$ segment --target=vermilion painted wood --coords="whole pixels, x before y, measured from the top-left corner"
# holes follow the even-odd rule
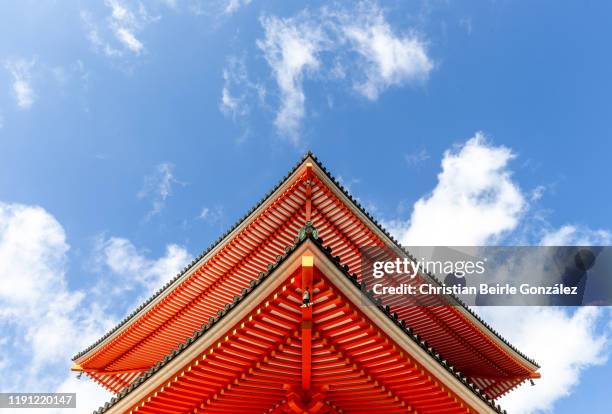
[[[313,314],[313,302],[309,305],[303,304],[301,310],[301,332],[302,338],[301,369],[302,373],[301,390],[304,392],[309,392],[311,388],[312,360],[312,336]],[[301,277],[301,285],[302,295],[306,288],[311,294],[312,301],[315,301],[313,282],[313,256],[306,256],[302,258]],[[279,323],[278,319],[276,322]]]
[[[311,169],[306,167],[279,197],[237,236],[151,310],[133,322],[118,336],[80,362],[85,371],[99,383],[116,393],[137,378],[140,370],[145,371],[182,342],[235,296],[270,263],[290,244],[307,219],[311,219],[325,243],[359,276],[360,253],[358,247],[383,245],[382,241],[339,199]],[[530,369],[489,338],[456,309],[446,306],[434,307],[402,307],[395,299],[389,299],[388,304],[424,339],[457,368],[466,373],[479,388],[486,390],[490,397],[498,397],[534,374]],[[277,328],[273,333],[257,332],[269,340],[280,332]],[[288,317],[286,308],[279,308],[280,318]],[[335,329],[329,333],[342,337],[342,333]]]
[[[133,412],[144,413],[251,413],[255,412],[274,413],[400,413],[413,412],[446,414],[475,412],[460,398],[442,384],[370,321],[317,270],[315,265],[314,272],[304,267],[287,277],[286,282],[267,298],[261,298],[261,305],[235,326],[228,326],[223,338],[175,373],[170,375],[163,388],[156,390],[133,407]],[[309,340],[304,342],[302,295],[302,286],[312,284],[315,301],[310,308],[313,328]],[[310,355],[311,376],[309,386],[304,388],[304,353]],[[366,336],[359,326],[367,328]]]

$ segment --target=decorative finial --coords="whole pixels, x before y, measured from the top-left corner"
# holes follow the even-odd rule
[[[318,232],[316,228],[313,225],[311,221],[306,221],[305,225],[303,226],[298,235],[300,241],[304,240],[305,238],[310,236],[315,239],[318,239]]]

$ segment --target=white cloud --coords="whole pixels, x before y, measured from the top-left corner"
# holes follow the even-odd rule
[[[543,196],[547,188],[543,185],[539,185],[533,189],[530,194],[530,200],[532,201],[536,201],[540,200]]]
[[[295,18],[282,19],[272,16],[265,16],[260,19],[265,32],[265,38],[257,41],[258,47],[262,50],[267,61],[274,73],[275,79],[281,95],[281,103],[275,119],[275,125],[283,135],[290,139],[293,143],[297,143],[302,120],[305,112],[305,97],[302,84],[305,72],[316,70],[319,65],[318,54],[320,53],[324,37],[320,27],[311,23],[309,19],[302,14]]]
[[[540,372],[542,376],[533,387],[528,384],[523,385],[500,400],[502,407],[510,412],[528,414],[539,412],[552,412],[555,402],[564,397],[568,396],[579,383],[581,374],[591,366],[602,364],[606,362],[609,344],[609,332],[597,332],[597,325],[605,316],[602,308],[582,307],[574,311],[550,307],[489,307],[478,310],[491,325],[520,349],[541,364]]]
[[[143,43],[135,37],[135,32],[141,28],[150,19],[143,4],[139,4],[139,15],[133,12],[123,3],[119,0],[105,0],[105,5],[111,9],[111,16],[108,23],[115,36],[124,47],[136,54],[140,54],[143,49]]]
[[[79,290],[71,289],[66,278],[69,248],[64,229],[56,219],[41,207],[0,203],[0,370],[0,388],[5,392],[76,392],[78,412],[91,412],[109,399],[111,395],[97,384],[84,377],[78,381],[69,370],[71,356],[95,341],[115,323],[109,316],[123,313],[122,300],[133,308],[134,294],[142,296],[159,287],[178,272],[189,261],[189,255],[183,247],[168,244],[164,256],[151,259],[126,239],[112,238],[100,242],[97,259],[105,266],[96,287]],[[112,286],[132,287],[131,296],[115,291]],[[68,413],[74,410],[57,410],[52,413]]]
[[[34,60],[29,61],[22,59],[16,59],[14,60],[8,60],[5,65],[6,68],[13,77],[12,90],[19,108],[24,109],[28,109],[32,106],[36,99],[36,95],[32,87],[32,82],[31,71],[35,64]]]
[[[133,52],[137,54],[141,52],[143,48],[143,44],[139,41],[131,31],[126,28],[122,27],[118,27],[115,32],[116,37],[129,49]]]
[[[110,57],[117,57],[122,55],[122,52],[103,39],[98,26],[94,21],[92,14],[84,10],[80,12],[80,16],[87,33],[87,37],[94,50],[98,51]]]
[[[540,245],[546,246],[583,245],[581,246],[596,245],[610,245],[612,241],[612,234],[610,231],[601,229],[593,230],[587,227],[583,226],[567,224],[557,229],[550,229],[544,232]]]
[[[434,66],[427,52],[425,43],[415,34],[396,35],[386,20],[382,12],[375,4],[362,3],[357,7],[363,10],[356,15],[352,14],[343,14],[341,20],[341,30],[357,52],[361,55],[365,63],[365,80],[355,84],[356,90],[371,100],[376,100],[381,92],[390,86],[426,80]]]
[[[0,203],[0,272],[2,279],[0,286],[0,299],[4,305],[3,310],[12,309],[20,312],[25,310],[36,313],[36,309],[30,309],[29,305],[40,301],[52,289],[61,292],[65,290],[64,269],[65,256],[68,250],[63,229],[52,216],[47,213],[42,208]]]
[[[525,199],[518,185],[512,181],[508,163],[515,157],[511,150],[502,146],[494,146],[487,143],[482,133],[478,133],[463,145],[453,150],[445,151],[442,163],[442,170],[438,176],[438,182],[432,193],[418,200],[415,204],[409,222],[397,221],[389,223],[389,227],[396,233],[401,243],[408,245],[421,245],[425,246],[442,245],[460,246],[465,245],[482,245],[515,228],[526,205]]]
[[[218,223],[223,219],[224,215],[224,210],[221,206],[217,206],[213,208],[207,207],[203,207],[198,217],[199,219],[204,221],[210,224]]]
[[[94,49],[110,57],[119,57],[124,56],[126,51],[135,55],[139,55],[145,51],[145,47],[138,34],[143,31],[150,23],[158,21],[160,17],[151,15],[143,3],[132,6],[122,0],[105,0],[104,4],[109,10],[111,14],[102,21],[98,20],[87,10],[81,10],[81,18],[87,33],[87,37]],[[171,8],[171,4],[166,3]]]
[[[228,88],[224,86],[222,90],[222,95],[220,103],[220,110],[226,115],[234,117],[238,114],[242,112],[239,108],[241,106],[241,102],[240,98],[233,97],[230,92]]]
[[[118,238],[101,239],[95,257],[104,267],[95,287],[76,290],[70,287],[66,276],[69,266],[68,254],[70,249],[64,228],[52,215],[41,207],[0,202],[0,371],[0,389],[4,392],[77,392],[77,412],[91,412],[110,399],[111,394],[84,376],[79,381],[69,369],[71,356],[91,344],[116,323],[110,315],[121,316],[126,307],[133,307],[134,296],[148,295],[178,273],[189,260],[190,256],[184,248],[173,244],[167,246],[164,254],[156,258],[149,257],[126,239]],[[72,409],[60,410],[46,410],[51,413],[72,413]],[[28,413],[40,410],[19,410]],[[126,296],[125,287],[132,289]],[[88,262],[87,269],[93,268]]]
[[[137,194],[138,198],[143,199],[148,198],[152,200],[152,208],[147,214],[146,219],[150,219],[151,217],[160,213],[165,205],[166,200],[172,194],[172,185],[177,184],[183,185],[185,184],[176,179],[173,172],[174,166],[169,163],[165,162],[158,165],[154,174],[145,177],[144,187]]]
[[[226,18],[230,17],[239,10],[246,7],[251,4],[252,0],[189,0],[187,3],[187,9],[192,13],[198,15],[205,15],[217,18]]]
[[[273,16],[265,16],[260,19],[265,37],[256,41],[273,73],[280,95],[280,103],[275,120],[275,125],[282,136],[291,140],[294,144],[298,142],[303,121],[306,114],[306,97],[303,84],[306,78],[322,81],[351,82],[353,88],[371,100],[375,100],[385,90],[390,87],[425,81],[434,66],[427,50],[425,41],[413,31],[403,34],[394,29],[387,21],[381,8],[374,2],[361,2],[350,8],[337,5],[325,6],[313,12],[303,11],[290,18],[281,18]]]
[[[446,245],[481,245],[496,241],[503,235],[518,231],[527,210],[527,197],[513,180],[508,164],[515,156],[509,148],[488,143],[480,133],[461,146],[445,152],[437,184],[432,193],[418,200],[408,221],[397,220],[389,223],[392,230],[402,243],[415,246]],[[519,349],[540,363],[542,379],[536,379],[536,386],[524,385],[501,399],[500,404],[511,412],[527,414],[539,412],[551,412],[558,400],[571,394],[588,368],[605,362],[609,351],[609,339],[612,324],[598,333],[597,328],[606,316],[603,308],[582,307],[575,310],[554,307],[481,307],[477,309],[490,324]],[[592,230],[583,226],[567,225],[557,229],[535,232],[543,235],[540,244],[548,245],[597,244],[610,244],[611,232],[604,230]]]
[[[231,14],[235,12],[242,7],[244,7],[250,4],[252,0],[226,0],[225,2],[224,13]]]
[[[251,82],[248,77],[244,60],[244,57],[231,56],[228,60],[227,64],[223,71],[223,82],[222,94],[219,106],[221,112],[235,121],[240,117],[247,115],[250,109],[247,100],[247,95],[253,91],[259,90],[259,85]],[[242,89],[241,94],[236,94],[232,91]]]
[[[199,218],[205,220],[209,217],[210,210],[208,207],[204,207],[201,211]]]
[[[61,381],[69,377],[68,365],[72,354],[90,343],[111,326],[111,322],[95,304],[84,300],[84,292],[70,289],[66,280],[67,256],[69,248],[64,230],[54,217],[40,207],[15,204],[0,203],[0,325],[2,329],[2,336],[10,340],[0,342],[3,354],[11,356],[0,360],[4,372],[0,379],[0,388],[4,391],[57,391]],[[103,402],[109,395],[104,392],[98,392],[98,400],[86,398],[83,402],[91,404],[90,408]]]
[[[219,108],[223,115],[229,118],[240,127],[241,131],[235,141],[239,144],[243,143],[250,134],[250,126],[247,117],[251,110],[252,105],[256,104],[265,107],[267,91],[263,84],[250,79],[246,69],[245,56],[234,56],[229,57],[223,72],[223,85],[221,93],[221,98],[219,102]]]
[[[57,387],[56,392],[65,393],[76,393],[76,412],[83,413],[90,413],[96,410],[106,402],[112,398],[112,394],[104,389],[103,387],[91,380],[86,380],[84,376],[78,380],[75,375],[71,375]],[[45,414],[74,414],[75,409],[64,409],[54,410],[44,410]],[[30,414],[36,414],[40,413],[41,409],[34,409]]]
[[[138,250],[128,239],[112,237],[107,240],[100,240],[97,248],[98,261],[102,263],[110,270],[121,278],[120,286],[124,289],[134,289],[145,287],[146,295],[159,288],[178,273],[190,259],[190,254],[182,247],[175,244],[168,245],[163,256],[153,259],[147,257],[146,252]]]

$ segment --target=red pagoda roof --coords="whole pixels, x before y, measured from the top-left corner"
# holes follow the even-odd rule
[[[116,393],[131,385],[184,341],[202,328],[202,324],[242,294],[243,290],[285,252],[285,246],[292,245],[294,237],[307,221],[312,222],[327,245],[341,260],[342,265],[354,270],[356,279],[360,280],[360,248],[366,246],[398,246],[397,242],[342,188],[312,154],[308,153],[285,178],[229,231],[171,281],[97,342],[74,357],[74,370],[82,371],[107,388]],[[452,306],[402,306],[391,301],[383,304],[391,307],[401,320],[438,352],[490,398],[497,398],[529,378],[537,377],[537,364],[517,351],[456,298],[449,296]]]
[[[188,412],[233,413],[364,413],[368,412],[403,413],[413,411],[423,413],[489,413],[502,411],[486,394],[471,382],[385,307],[360,289],[360,284],[323,246],[312,227],[307,227],[300,238],[264,273],[197,332],[96,413],[184,413]],[[308,308],[301,306],[303,289],[306,284],[312,286],[313,302]],[[368,306],[358,306],[364,299],[370,302]]]

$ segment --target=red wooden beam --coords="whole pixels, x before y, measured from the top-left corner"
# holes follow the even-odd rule
[[[313,282],[313,267],[314,257],[311,255],[304,255],[302,258],[302,290],[303,296],[307,290],[309,297],[309,303],[305,303],[301,309],[302,311],[302,361],[302,390],[305,392],[310,391],[312,367],[312,310],[314,301]]]

